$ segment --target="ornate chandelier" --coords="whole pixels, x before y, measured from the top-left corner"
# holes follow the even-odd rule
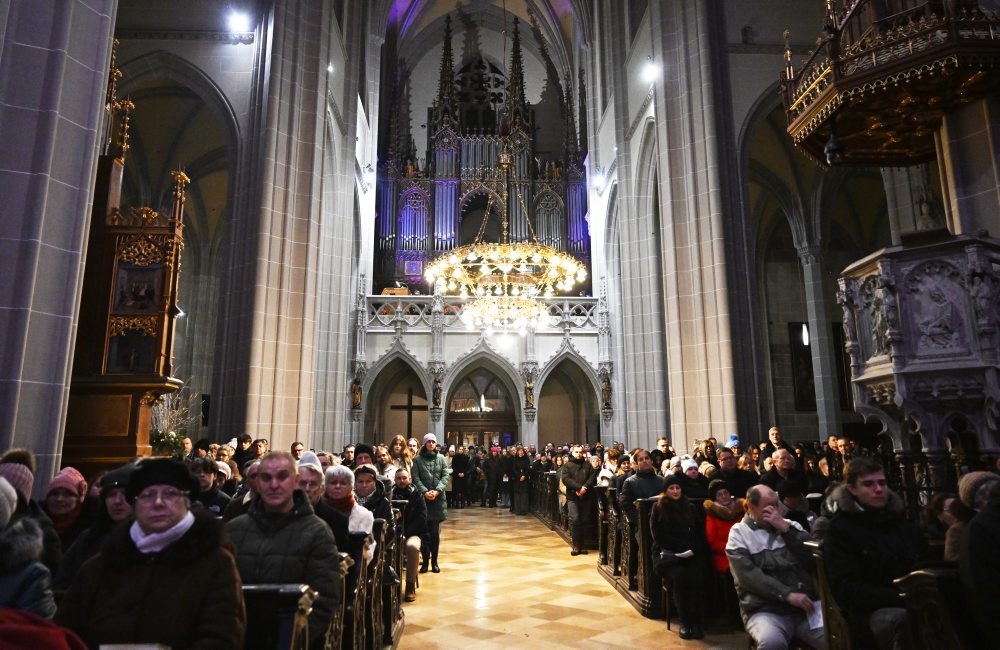
[[[434,260],[425,270],[425,277],[434,288],[435,293],[476,299],[463,309],[463,322],[474,327],[523,330],[529,326],[536,327],[545,323],[549,317],[546,306],[537,302],[537,298],[550,297],[557,291],[569,291],[578,283],[585,282],[587,275],[586,267],[572,256],[539,242],[519,188],[517,192],[530,235],[530,241],[509,242],[508,185],[513,160],[506,139],[497,160],[497,167],[504,172],[501,212],[501,241],[494,243],[482,241],[493,208],[493,196],[488,202],[484,217],[473,243],[458,247]]]

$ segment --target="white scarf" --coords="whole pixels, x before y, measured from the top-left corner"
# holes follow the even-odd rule
[[[130,536],[140,553],[146,554],[159,552],[182,537],[192,526],[194,522],[194,516],[189,510],[181,521],[165,531],[158,533],[145,534],[137,522],[133,522],[130,531]]]

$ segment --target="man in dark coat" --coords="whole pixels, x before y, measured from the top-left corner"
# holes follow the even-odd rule
[[[808,480],[804,473],[795,469],[795,455],[784,449],[780,449],[773,454],[773,467],[760,477],[759,483],[765,485],[776,491],[782,483],[787,482],[795,485],[802,494],[807,494]]]
[[[980,633],[984,639],[1000,639],[1000,557],[997,553],[997,549],[1000,545],[1000,488],[994,486],[987,506],[966,525],[960,557],[960,571],[968,602],[978,623]]]
[[[712,478],[718,478],[726,482],[735,498],[745,498],[749,488],[758,483],[758,475],[754,472],[738,468],[736,456],[729,447],[720,447],[717,451],[717,457],[719,465],[719,472]]]
[[[763,464],[765,459],[772,456],[777,449],[784,449],[791,453],[794,460],[794,448],[788,442],[784,441],[783,436],[777,426],[774,426],[769,429],[768,434],[769,439],[761,451],[760,460],[760,469],[763,470]],[[768,486],[773,488],[775,486]]]
[[[562,477],[566,490],[572,546],[571,555],[575,556],[588,553],[583,547],[584,537],[593,519],[593,497],[596,484],[597,474],[589,462],[585,459],[582,445],[574,444],[571,449],[571,459],[564,465]]]
[[[456,509],[461,509],[468,505],[468,491],[470,480],[470,472],[472,467],[470,458],[466,453],[464,447],[459,446],[456,451],[455,455],[452,459],[452,483],[453,499]]]
[[[318,593],[309,617],[310,646],[322,647],[333,613],[340,603],[339,557],[333,534],[328,526],[315,515],[304,492],[297,490],[298,476],[295,459],[288,452],[269,452],[260,462],[258,474],[258,494],[254,499],[247,514],[239,516],[226,524],[226,532],[236,548],[236,564],[244,584],[291,583],[307,584]],[[255,630],[251,619],[248,637],[267,633]]]
[[[824,538],[824,555],[827,573],[835,600],[846,615],[853,639],[860,645],[870,645],[873,638],[877,647],[885,649],[911,647],[904,603],[893,581],[913,570],[923,552],[925,544],[917,526],[904,518],[904,507],[901,499],[888,489],[883,468],[878,462],[866,457],[858,457],[849,463],[845,471],[845,483],[835,489],[830,498],[836,505]]]

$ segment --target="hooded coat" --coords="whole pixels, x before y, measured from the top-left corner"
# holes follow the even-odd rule
[[[729,560],[726,554],[726,546],[731,528],[744,517],[743,499],[734,499],[734,507],[728,509],[721,506],[711,499],[706,499],[703,503],[703,508],[706,518],[706,539],[712,558],[713,565],[716,572],[722,573],[729,569]]]
[[[103,550],[85,563],[61,603],[55,621],[75,631],[91,648],[103,644],[159,644],[188,649],[242,648],[246,624],[241,582],[230,545],[225,541],[222,524],[206,512],[194,512],[195,522],[182,537],[157,553],[143,554],[137,548],[130,535],[130,525],[120,525],[111,533]]]
[[[51,573],[40,561],[44,547],[42,529],[32,517],[16,517],[6,528],[0,530],[0,608],[18,610],[32,613],[45,618],[51,618],[55,614],[56,608],[51,588]]]
[[[436,490],[441,493],[438,497],[430,501],[426,501],[428,521],[443,521],[447,519],[448,512],[446,500],[444,496],[449,480],[448,468],[443,456],[436,452],[432,452],[422,449],[413,462],[413,484],[422,495],[431,490]]]

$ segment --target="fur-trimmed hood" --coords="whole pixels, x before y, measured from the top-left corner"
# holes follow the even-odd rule
[[[745,512],[743,499],[735,499],[733,507],[728,509],[721,506],[711,499],[707,499],[703,502],[703,506],[706,516],[713,517],[729,522],[738,521],[743,518]]]
[[[824,501],[823,512],[824,516],[857,515],[866,512],[861,505],[854,497],[847,488],[847,484],[841,484],[834,488]],[[903,516],[905,512],[905,506],[900,496],[890,490],[885,512],[897,516]]]
[[[43,551],[43,533],[41,527],[30,517],[26,516],[14,517],[16,519],[0,532],[0,574],[6,573],[40,559]]]

